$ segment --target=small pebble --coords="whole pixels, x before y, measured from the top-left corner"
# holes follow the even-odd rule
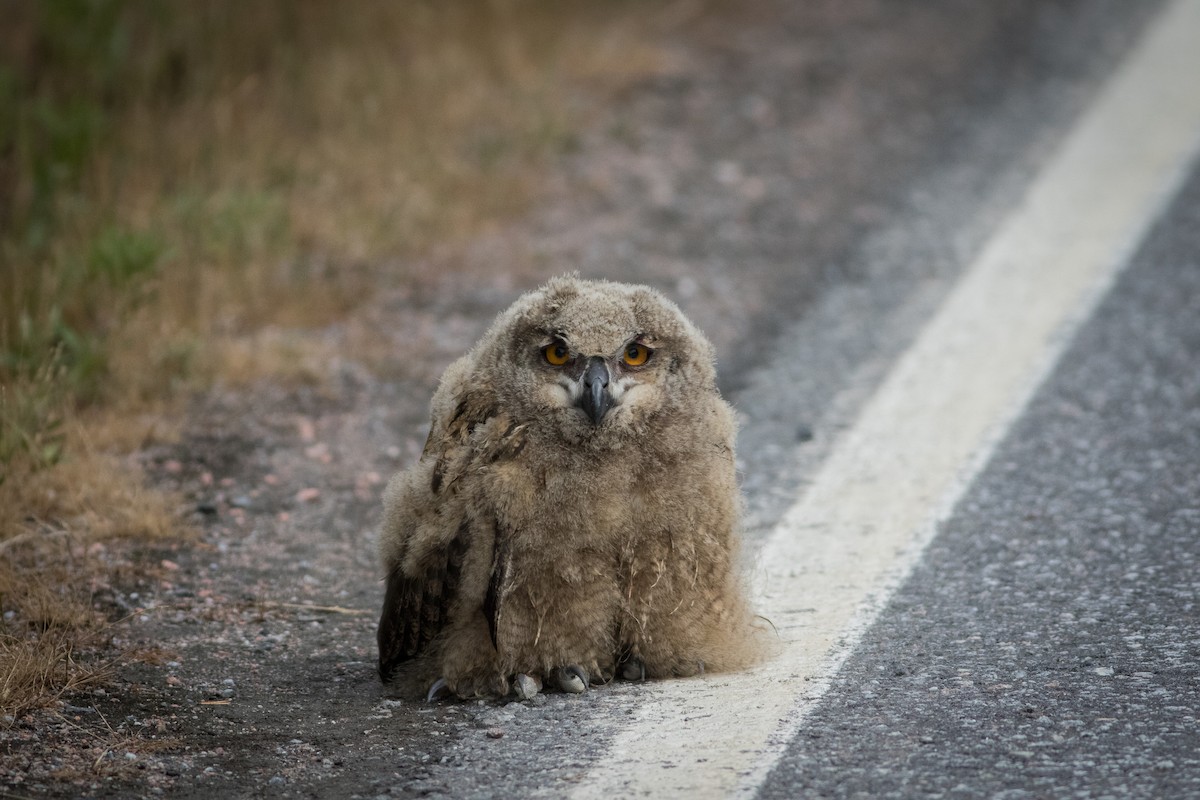
[[[302,489],[296,493],[295,498],[297,502],[305,503],[317,500],[321,494],[320,489],[312,487]]]
[[[489,728],[486,732],[487,737],[493,739],[501,739],[504,735],[504,731],[499,728]]]

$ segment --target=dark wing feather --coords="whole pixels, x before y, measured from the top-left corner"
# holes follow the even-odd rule
[[[503,601],[508,589],[512,563],[507,537],[499,535],[498,529],[496,533],[492,569],[487,592],[484,601],[483,609],[488,626],[490,638],[494,648],[498,650],[498,633],[503,611]]]
[[[379,673],[387,681],[397,666],[419,654],[442,629],[458,592],[462,567],[469,543],[467,526],[464,520],[455,537],[419,575],[408,574],[398,565],[388,574],[383,610],[377,632],[379,651]]]
[[[379,652],[379,671],[384,680],[388,679],[397,666],[419,654],[443,629],[458,594],[461,569],[469,546],[486,544],[481,536],[496,537],[495,529],[473,531],[463,518],[454,537],[414,572],[405,570],[402,557],[393,565],[388,575],[383,609],[377,633]],[[465,393],[447,419],[435,421],[421,458],[433,460],[428,502],[433,505],[452,502],[458,480],[476,466],[516,457],[524,445],[524,427],[498,420],[489,425],[498,412],[491,397],[482,393]],[[496,541],[492,576],[483,606],[492,640],[495,645],[509,567],[507,547]],[[484,424],[488,429],[473,442],[473,433]]]

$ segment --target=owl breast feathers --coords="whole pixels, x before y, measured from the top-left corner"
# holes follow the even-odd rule
[[[381,550],[388,581],[378,632],[380,674],[386,680],[402,677],[460,697],[530,696],[545,686],[571,692],[611,680],[683,676],[742,667],[756,657],[756,628],[743,597],[737,566],[740,497],[735,477],[733,413],[716,390],[712,346],[672,303],[647,287],[563,277],[525,295],[500,315],[478,345],[447,369],[433,398],[431,430],[419,463],[393,478],[386,491]]]

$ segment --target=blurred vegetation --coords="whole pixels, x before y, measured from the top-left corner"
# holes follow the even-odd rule
[[[153,408],[181,388],[220,374],[220,339],[267,325],[315,325],[342,316],[387,267],[390,280],[412,279],[416,255],[520,208],[529,192],[531,168],[547,156],[573,147],[581,86],[612,87],[653,68],[654,53],[634,36],[643,5],[517,0],[445,4],[424,0],[390,3],[269,0],[251,4],[222,0],[187,5],[157,0],[42,0],[8,4],[0,42],[0,403],[0,462],[8,466],[19,453],[38,468],[61,458],[61,418],[81,407]]]
[[[575,133],[591,102],[656,69],[658,54],[644,39],[653,3],[528,0],[399,1],[235,0],[17,0],[5,3],[0,35],[0,604],[35,631],[51,629],[13,603],[37,582],[27,564],[45,564],[44,540],[80,547],[109,536],[176,536],[175,501],[146,490],[134,463],[113,452],[114,441],[134,450],[148,435],[129,421],[167,412],[173,399],[215,380],[286,373],[287,347],[275,362],[260,344],[272,329],[324,325],[347,314],[376,285],[435,280],[422,254],[466,238],[523,207],[534,189],[539,164],[577,145]],[[23,676],[33,695],[1,699],[6,709],[35,705],[71,684],[44,677],[78,675],[70,642],[26,637],[4,621],[0,673]],[[89,620],[92,616],[78,577],[61,577],[40,587]]]

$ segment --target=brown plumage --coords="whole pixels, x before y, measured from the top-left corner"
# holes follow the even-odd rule
[[[682,676],[743,666],[755,657],[754,630],[737,572],[739,494],[735,478],[733,413],[716,390],[712,347],[675,306],[650,288],[564,277],[518,299],[470,352],[447,369],[434,396],[430,434],[418,464],[394,477],[387,490],[381,546],[388,584],[378,631],[380,672],[386,681],[406,661],[410,678],[436,682],[430,696],[445,688],[461,697],[530,695],[544,682],[571,692],[618,675],[629,678]]]

